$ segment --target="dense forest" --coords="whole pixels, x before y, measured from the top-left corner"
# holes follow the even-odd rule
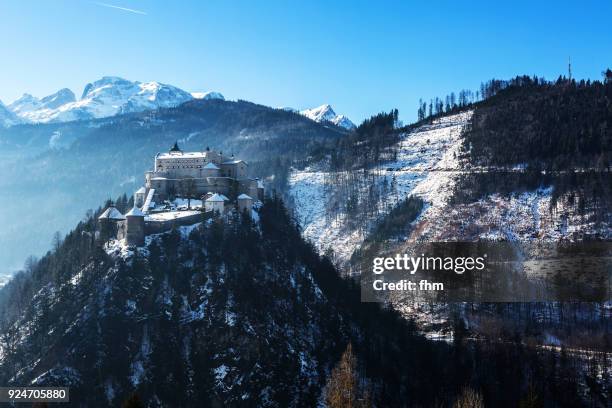
[[[471,127],[465,132],[464,153],[470,166],[481,167],[486,170],[467,173],[459,179],[454,198],[455,202],[471,202],[492,193],[507,194],[536,189],[541,186],[554,186],[552,203],[576,208],[583,214],[592,213],[594,222],[602,222],[609,218],[612,197],[612,71],[606,70],[603,81],[575,81],[562,77],[553,82],[535,77],[521,76],[508,81],[490,81],[487,86],[487,98],[475,106]]]
[[[393,152],[389,152],[388,149],[399,141],[400,132],[397,131],[398,119],[398,110],[393,110],[388,113],[380,113],[365,120],[357,127],[353,133],[345,137],[337,139],[335,146],[329,150],[331,157],[331,170],[336,171],[369,168],[388,160],[393,159]]]
[[[612,80],[608,70],[604,81],[578,81],[561,78],[554,82],[548,82],[538,78],[518,77],[504,84],[502,88],[479,104],[474,113],[471,129],[466,133],[466,142],[473,165],[512,166],[522,164],[533,168],[554,171],[584,169],[608,170],[612,163]]]

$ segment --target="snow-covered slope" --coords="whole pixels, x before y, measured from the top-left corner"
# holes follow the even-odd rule
[[[67,88],[63,88],[55,93],[42,98],[40,101],[43,108],[48,109],[54,109],[58,108],[63,105],[68,103],[75,102],[76,98],[74,94],[71,90]]]
[[[463,186],[461,178],[467,173],[486,171],[482,168],[473,168],[462,153],[464,128],[470,124],[473,112],[469,111],[434,120],[431,124],[423,125],[404,135],[396,147],[397,159],[369,171],[363,176],[352,173],[350,178],[328,171],[325,162],[301,171],[294,170],[290,177],[290,193],[295,203],[296,215],[303,229],[303,234],[322,253],[331,254],[334,261],[346,275],[360,274],[360,266],[350,261],[356,249],[369,247],[364,242],[376,221],[382,219],[402,198],[412,195],[420,197],[424,202],[423,209],[415,221],[405,227],[404,232],[384,243],[383,248],[390,253],[408,253],[421,242],[437,242],[454,241],[473,242],[481,239],[517,242],[528,249],[525,253],[526,258],[537,259],[546,243],[575,242],[587,237],[596,240],[612,240],[611,216],[601,218],[589,211],[580,212],[571,192],[555,200],[554,186],[542,186],[530,191],[518,191],[512,194],[489,194],[473,201],[452,200],[456,191]],[[452,316],[457,311],[447,304],[429,304],[403,299],[393,304],[401,313],[416,322],[420,330],[431,339],[453,339]],[[474,336],[489,336],[496,341],[499,337],[497,332],[489,333],[485,321],[491,319],[501,326],[505,324],[515,325],[517,318],[509,314],[492,318],[495,313],[488,309],[468,312],[462,305],[458,311]],[[342,196],[343,183],[357,183],[358,197],[367,201],[372,191],[381,192],[376,211],[366,211],[350,215],[341,210],[347,198]],[[536,319],[515,330],[543,330],[533,339],[544,345],[551,345],[546,335],[547,330],[554,330],[563,341],[573,341],[567,332]],[[601,308],[596,304],[593,308],[593,317]],[[547,314],[550,310],[542,310],[537,313]]]
[[[356,127],[354,123],[347,117],[344,115],[338,115],[331,121],[338,126],[348,129],[352,129]]]
[[[353,122],[345,116],[336,114],[332,107],[328,104],[325,104],[318,107],[313,108],[304,110],[300,112],[303,115],[314,121],[319,123],[324,122],[330,122],[347,129],[352,129],[356,127]]]
[[[22,121],[0,101],[0,126],[6,127],[11,126],[22,123]]]
[[[39,99],[25,92],[20,98],[14,101],[6,107],[14,113],[20,115],[39,109],[41,104]]]
[[[360,188],[366,194],[372,182],[379,186],[388,185],[393,187],[386,190],[379,204],[378,217],[370,219],[365,218],[359,229],[350,225],[350,217],[341,214],[330,219],[327,212],[330,207],[329,198],[335,187],[328,180],[334,179],[330,173],[311,169],[293,172],[290,178],[291,193],[296,203],[297,215],[306,238],[312,241],[322,253],[332,248],[340,263],[348,260],[353,252],[363,241],[367,232],[367,227],[378,218],[384,216],[398,201],[412,194],[420,196],[426,201],[426,209],[424,213],[433,216],[441,211],[452,193],[453,181],[452,172],[459,169],[458,153],[461,145],[461,132],[470,119],[472,112],[465,112],[436,120],[430,125],[425,125],[404,136],[397,147],[398,151],[397,160],[369,172],[374,179],[364,179]]]

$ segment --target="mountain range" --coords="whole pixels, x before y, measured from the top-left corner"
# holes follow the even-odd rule
[[[86,85],[80,99],[76,99],[75,95],[71,90],[64,88],[53,94],[39,99],[29,94],[25,94],[6,107],[24,123],[42,123],[65,122],[109,117],[114,115],[168,107],[174,107],[194,98],[191,94],[174,86],[153,81],[147,82],[130,81],[119,77],[106,76]],[[219,94],[210,93],[201,96],[212,97],[223,97]],[[13,124],[4,120],[4,126]]]
[[[0,103],[0,125],[8,127],[20,124],[37,123],[55,123],[104,118],[122,114],[174,107],[193,99],[225,99],[221,93],[213,91],[205,92],[188,92],[175,86],[154,81],[148,82],[132,81],[113,76],[105,76],[100,79],[86,85],[79,100],[70,89],[64,88],[50,95],[40,98],[27,93],[7,106]],[[349,130],[356,127],[346,116],[336,114],[330,105],[326,104],[318,107],[301,111],[302,115],[318,123],[328,122]]]

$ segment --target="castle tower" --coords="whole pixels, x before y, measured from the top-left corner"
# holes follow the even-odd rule
[[[237,201],[238,209],[241,212],[246,211],[244,210],[248,211],[252,208],[253,204],[253,198],[246,194],[242,194],[237,197]]]
[[[139,208],[141,208],[144,204],[146,196],[146,191],[145,187],[140,187],[134,194],[134,205]]]
[[[128,245],[142,246],[144,243],[145,231],[144,214],[138,207],[134,206],[125,216],[126,220],[126,241]]]
[[[118,224],[126,219],[112,204],[98,217],[98,221],[100,229],[100,239],[104,242],[108,240],[117,236],[118,228]]]
[[[224,205],[227,198],[220,194],[215,193],[204,201],[204,203],[206,212],[217,212],[221,215],[224,211]]]

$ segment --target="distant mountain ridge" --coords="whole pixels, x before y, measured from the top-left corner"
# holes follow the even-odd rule
[[[6,107],[6,110],[13,115],[0,111],[0,123],[5,126],[10,126],[22,123],[52,123],[103,118],[122,114],[162,108],[174,107],[193,99],[225,99],[219,92],[190,93],[174,86],[154,81],[148,82],[130,81],[119,77],[105,76],[98,80],[87,84],[84,88],[81,98],[77,100],[74,93],[66,88],[43,98],[38,98],[27,93]]]
[[[154,81],[147,82],[131,81],[117,76],[104,76],[99,80],[86,84],[79,100],[70,89],[64,88],[50,95],[41,98],[25,93],[7,106],[0,105],[0,126],[8,127],[26,123],[56,123],[105,118],[121,114],[139,112],[161,108],[172,108],[193,99],[209,100],[213,99],[226,100],[222,94],[214,91],[202,92],[188,92],[175,86]],[[290,108],[280,108],[298,113],[318,123],[330,123],[351,131],[357,126],[345,115],[337,114],[328,103],[317,107],[300,111]]]
[[[22,97],[11,103],[8,107],[14,114],[26,113],[34,110],[45,109],[55,109],[67,103],[73,102],[77,101],[74,94],[70,89],[64,88],[56,92],[40,99],[25,92]]]

